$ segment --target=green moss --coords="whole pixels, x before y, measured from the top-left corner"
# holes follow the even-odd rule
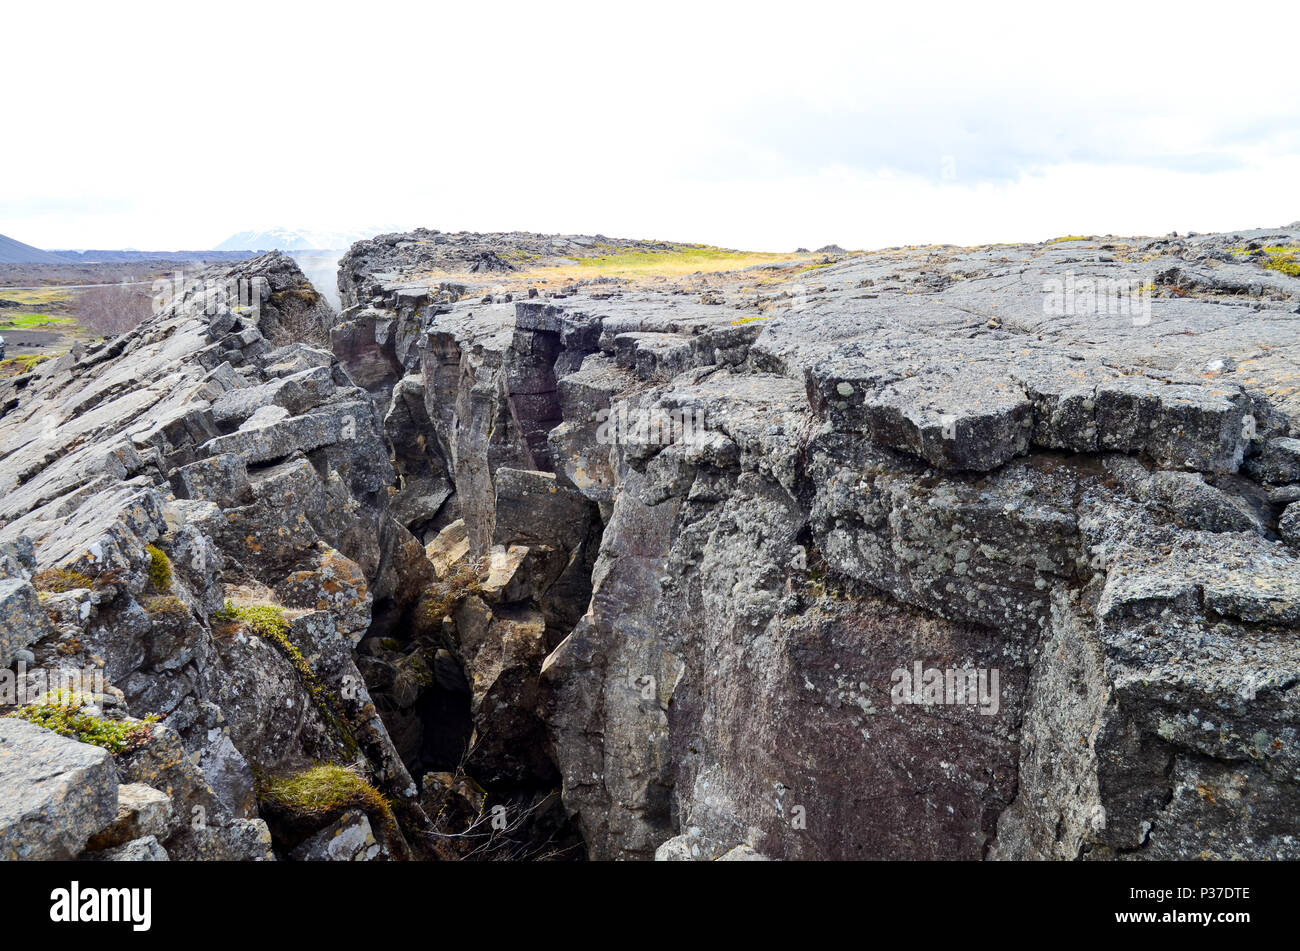
[[[27,705],[11,715],[79,741],[103,748],[117,756],[137,747],[151,736],[152,726],[159,718],[152,714],[142,722],[131,723],[112,720],[84,713],[84,702],[67,691],[59,691],[39,703]]]
[[[396,829],[396,824],[391,805],[379,791],[354,770],[339,765],[319,764],[306,770],[287,776],[265,780],[259,784],[258,796],[262,803],[277,807],[293,815],[323,819],[333,818],[350,808],[359,808],[391,829]]]
[[[1280,247],[1272,247],[1263,249],[1268,259],[1264,264],[1265,269],[1278,271],[1292,277],[1300,277],[1300,260],[1298,256],[1300,249]]]
[[[95,580],[82,573],[60,568],[52,568],[36,573],[31,582],[38,592],[53,593],[62,593],[77,589],[91,589],[97,586]]]
[[[271,605],[244,605],[236,606],[228,600],[222,609],[213,615],[213,620],[227,624],[238,623],[260,636],[277,642],[281,640],[288,641],[289,622],[284,618],[282,609]]]
[[[674,243],[659,249],[631,249],[608,245],[596,245],[590,250],[595,252],[578,257],[575,266],[581,269],[635,276],[646,274],[685,274],[694,271],[713,271],[746,267],[751,265],[791,259],[792,255],[738,251],[711,246]]]
[[[7,376],[19,376],[27,373],[43,362],[51,358],[51,354],[27,354],[17,356],[0,361],[0,377]]]
[[[1230,253],[1247,258],[1262,265],[1264,269],[1277,271],[1292,277],[1300,277],[1300,247],[1278,245],[1261,248],[1234,247],[1228,249]]]
[[[173,575],[171,562],[167,555],[158,547],[152,544],[145,547],[149,558],[148,576],[151,583],[156,590],[165,593],[171,590],[173,582]]]
[[[273,292],[270,296],[270,301],[278,307],[282,307],[290,301],[298,301],[309,306],[314,306],[321,302],[322,296],[310,286],[299,286]]]
[[[1092,240],[1094,236],[1088,235],[1065,235],[1049,240],[1047,244],[1054,244],[1068,242]]]
[[[212,616],[213,621],[225,625],[238,625],[272,643],[292,665],[300,681],[317,707],[323,718],[335,728],[348,750],[357,750],[357,742],[351,729],[336,704],[335,699],[316,674],[306,657],[289,636],[290,625],[281,608],[271,605],[235,605],[228,600],[222,609]]]

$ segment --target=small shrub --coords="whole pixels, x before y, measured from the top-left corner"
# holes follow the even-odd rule
[[[154,301],[149,289],[139,285],[119,284],[86,289],[80,293],[74,305],[74,311],[80,323],[103,335],[114,336],[133,329],[154,312]]]

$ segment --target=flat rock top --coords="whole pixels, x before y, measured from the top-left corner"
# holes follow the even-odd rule
[[[111,757],[105,749],[76,741],[20,719],[4,717],[0,719],[0,816],[21,813],[25,803],[35,795],[40,795],[41,785],[77,770],[99,765]]]
[[[789,377],[807,390],[812,410],[943,468],[989,470],[1037,445],[1060,450],[1142,452],[1164,467],[1233,473],[1265,440],[1300,435],[1300,228],[1299,223],[1282,228],[1180,237],[1070,237],[1044,243],[974,247],[932,246],[827,255],[814,261],[784,261],[628,283],[596,280],[530,297],[507,293],[441,306],[427,326],[489,351],[509,347],[516,327],[596,335],[601,349],[662,382],[687,367],[733,362],[737,347],[746,352],[748,368]],[[524,246],[546,236],[457,235],[417,232],[355,247],[357,266],[377,253],[409,283],[431,247]],[[599,239],[612,255],[640,253],[638,243]],[[433,301],[436,281],[425,288]]]
[[[20,719],[0,718],[0,858],[45,859],[70,859],[80,851],[89,836],[111,822],[117,809],[117,778],[111,755],[106,750],[72,740]]]

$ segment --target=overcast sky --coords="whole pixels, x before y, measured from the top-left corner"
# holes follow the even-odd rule
[[[1273,226],[1300,219],[1300,111],[1294,91],[1298,5],[1088,4],[800,3],[453,3],[227,3],[9,4],[4,15],[4,141],[0,151],[0,233],[42,247],[208,248],[239,231],[273,226],[338,230],[385,226],[585,233],[701,241],[748,249],[785,250],[834,242],[856,249],[910,243],[1039,240],[1067,233],[1159,233]]]

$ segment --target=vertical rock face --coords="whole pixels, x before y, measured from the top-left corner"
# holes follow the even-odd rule
[[[207,276],[134,332],[0,384],[0,650],[14,686],[86,669],[103,675],[94,709],[111,720],[159,716],[144,740],[106,760],[113,775],[66,772],[77,795],[114,794],[111,810],[46,850],[179,858],[589,857],[616,858],[1299,858],[1300,407],[1295,387],[1300,281],[1261,267],[1248,248],[1300,242],[1287,232],[884,252],[735,276],[699,296],[673,285],[570,288],[553,296],[467,295],[468,285],[418,276],[451,262],[496,274],[532,247],[581,247],[572,236],[396,234],[357,245],[340,268],[341,315],[328,316],[291,263],[274,254]],[[348,766],[335,808],[304,815],[268,798],[267,785],[317,762]],[[1156,290],[1145,312],[1104,308],[1103,281]],[[233,307],[209,285],[243,278],[260,290]],[[118,783],[132,802],[157,802],[148,822],[119,813]],[[481,842],[471,834],[498,805],[506,830]],[[6,816],[0,842],[38,841]],[[24,775],[0,751],[0,780]],[[392,814],[376,807],[370,784],[394,800]]]
[[[354,359],[388,369],[372,391],[390,394],[390,434],[428,427],[419,457],[403,463],[413,483],[449,487],[441,512],[407,519],[428,540],[455,519],[490,584],[448,617],[471,679],[476,730],[498,743],[493,763],[534,746],[539,721],[569,809],[592,857],[944,858],[1295,857],[1299,566],[1285,506],[1300,495],[1290,451],[1300,425],[1293,391],[1300,285],[1230,248],[1300,240],[1296,233],[878,253],[832,263],[790,293],[757,283],[705,301],[653,290],[466,302],[416,277],[435,239],[423,232],[356,248],[346,275],[344,327],[391,322],[385,339]],[[1106,283],[1157,292],[1152,313],[1103,308]],[[1103,289],[1063,307],[1044,304],[1078,273]],[[545,782],[545,766],[515,758],[514,774]],[[1174,263],[1200,283],[1157,279]],[[407,408],[423,392],[423,418]]]

